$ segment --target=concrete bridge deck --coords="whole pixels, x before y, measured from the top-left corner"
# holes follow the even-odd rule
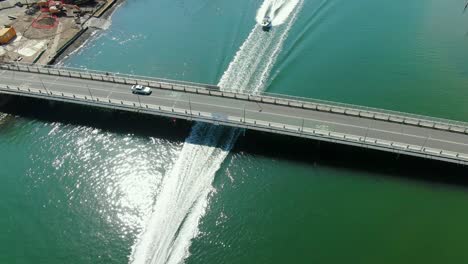
[[[468,124],[461,122],[376,109],[321,101],[303,98],[291,98],[286,96],[265,94],[251,95],[229,91],[221,91],[215,86],[111,73],[93,72],[77,69],[39,67],[27,65],[14,65],[2,64],[0,68],[0,93],[39,98],[149,114],[179,118],[235,127],[251,129],[369,148],[468,165]],[[130,93],[130,86],[137,83],[153,87],[153,93],[149,96],[138,96]]]

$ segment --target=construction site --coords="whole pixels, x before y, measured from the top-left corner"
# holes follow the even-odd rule
[[[2,1],[0,7],[0,62],[21,62],[26,63],[49,64],[53,63],[58,56],[70,45],[75,41],[90,27],[98,27],[106,22],[99,18],[108,8],[114,4],[115,0],[62,0],[58,1],[52,0],[24,0],[20,2],[17,0]]]

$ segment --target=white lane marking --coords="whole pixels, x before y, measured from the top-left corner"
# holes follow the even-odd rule
[[[57,77],[51,81],[53,82],[49,84],[51,84],[51,86],[52,86],[56,85],[58,80],[58,77]],[[41,79],[38,80],[43,81]],[[58,85],[60,85],[59,83]]]
[[[294,116],[262,111],[263,114],[268,114],[273,116],[277,116],[295,119],[303,119],[308,121],[312,121],[325,123],[337,125],[341,126],[358,128],[363,129],[368,129],[368,127],[359,126],[350,124],[345,124],[336,122],[317,119],[311,118],[298,118]],[[424,139],[429,138],[421,136],[398,132],[383,130],[374,128],[370,128],[369,131],[375,131],[390,134],[406,136],[415,138]],[[191,104],[196,104],[215,107],[230,109],[239,110],[239,108],[232,107],[213,104],[207,103],[198,103],[192,101]],[[435,141],[457,145],[468,146],[468,144],[451,141],[447,140],[439,139],[431,137],[430,140]],[[84,89],[84,87],[75,85],[60,83],[59,86],[65,86],[72,87],[80,89]],[[150,98],[156,98],[168,101],[175,99],[169,99],[155,96],[150,96]],[[110,92],[109,90],[97,88],[89,88],[92,90],[97,90],[101,91]],[[173,107],[179,102],[186,102],[177,97],[177,100],[173,103]],[[57,77],[54,81],[54,83],[46,82],[42,82],[45,84],[50,84],[55,85],[55,82],[62,77]],[[111,91],[112,93],[130,95],[123,92],[115,91]],[[257,111],[248,110],[246,109],[247,112],[258,113]],[[120,83],[117,87],[124,87]],[[0,79],[5,79],[4,77],[0,77]]]
[[[464,143],[457,142],[440,139],[439,139],[432,137],[425,137],[412,134],[390,131],[379,129],[373,128],[369,128],[369,131],[373,131],[391,134],[400,135],[417,138],[421,139],[425,139],[428,138],[428,140],[437,141],[446,143],[450,143],[455,145],[468,146],[468,144]],[[319,122],[336,125],[348,127],[351,127],[363,129],[368,129],[368,127],[359,126],[357,125],[345,124],[336,122],[317,119],[311,118],[299,118],[292,116],[274,113],[264,112],[262,113],[267,113],[271,115],[278,116],[287,117],[297,119],[303,119],[307,121],[312,121]],[[255,111],[250,111],[249,109],[249,112],[256,113]]]
[[[451,141],[429,137],[425,137],[416,135],[390,131],[378,129],[370,128],[369,131],[373,131],[404,136],[416,138],[421,139],[426,139],[434,141],[453,144],[455,145],[468,146],[468,144]],[[304,120],[324,123],[337,125],[347,127],[351,127],[363,129],[368,129],[368,127],[359,126],[355,125],[339,123],[335,122],[311,118],[304,118]],[[225,108],[237,110],[242,110],[239,108],[237,108],[212,104],[207,103],[203,103],[191,102],[192,105],[195,104],[207,106],[212,106],[221,108]],[[268,112],[263,112],[264,114],[268,114],[274,116],[278,116],[296,119],[298,119],[297,117],[286,115]],[[259,113],[257,111],[247,110],[246,108],[246,112]],[[160,98],[160,99],[169,100],[169,99]],[[399,143],[405,144],[407,143],[400,142]],[[301,119],[303,118],[298,118]]]

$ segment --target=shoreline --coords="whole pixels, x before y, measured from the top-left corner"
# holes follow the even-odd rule
[[[77,52],[85,46],[88,42],[92,40],[96,35],[99,31],[108,30],[106,29],[102,29],[91,27],[84,27],[84,32],[81,32],[79,36],[73,41],[57,56],[46,64],[51,65],[55,65],[60,64],[67,58],[71,55]],[[122,5],[125,0],[116,0],[113,4],[104,11],[97,19],[109,20],[117,9]]]

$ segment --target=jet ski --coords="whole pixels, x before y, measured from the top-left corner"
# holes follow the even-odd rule
[[[269,31],[271,29],[272,25],[272,24],[271,20],[269,16],[265,16],[261,24],[263,31]]]

